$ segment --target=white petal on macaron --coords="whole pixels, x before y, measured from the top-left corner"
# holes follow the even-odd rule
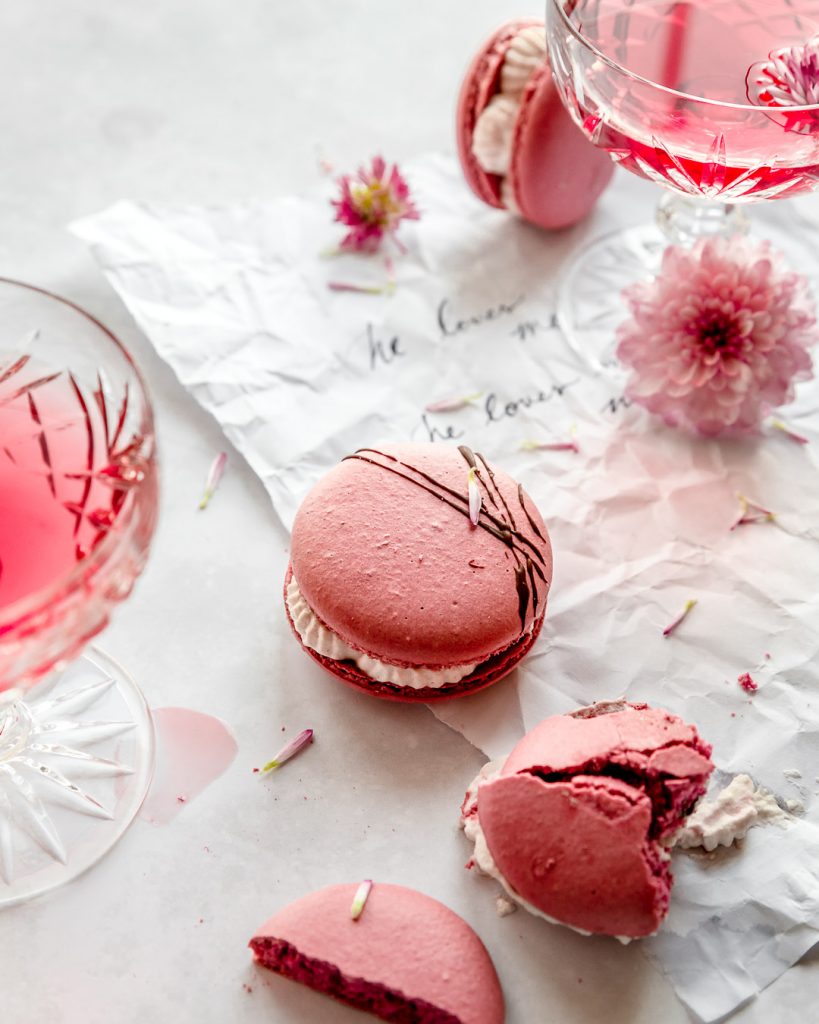
[[[487,172],[503,176],[508,173],[515,123],[519,109],[519,104],[515,99],[498,93],[477,118],[472,140],[472,151],[480,166]]]
[[[505,57],[501,75],[501,92],[507,95],[519,97],[533,72],[546,58],[546,42],[545,29],[541,26],[532,26],[522,30],[511,43]]]

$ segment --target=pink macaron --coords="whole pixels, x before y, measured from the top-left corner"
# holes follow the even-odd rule
[[[514,899],[531,911],[584,932],[635,938],[654,934],[667,913],[672,883],[667,844],[705,790],[712,769],[711,748],[700,739],[695,728],[666,711],[620,701],[546,719],[522,739],[502,766],[487,767],[469,789],[462,810],[462,822],[469,838],[475,842],[475,855],[470,865],[496,878]]]
[[[282,909],[260,927],[249,943],[258,964],[384,1020],[415,1022],[419,1024],[503,1024],[505,1017],[503,996],[494,966],[482,942],[466,922],[440,902],[411,889],[395,885],[375,883],[370,890],[356,920],[352,910],[359,888],[354,884],[330,886],[302,898]]]
[[[541,228],[558,229],[574,225],[588,214],[613,175],[613,164],[606,154],[589,142],[564,108],[548,63],[543,19],[520,19],[503,25],[487,41],[472,61],[463,81],[457,107],[457,136],[460,161],[468,184],[480,199],[492,206],[511,209]]]
[[[307,653],[342,680],[369,693],[390,699],[431,701],[473,693],[508,674],[534,642],[541,628],[552,574],[552,554],[546,526],[530,497],[514,479],[466,447],[426,443],[405,443],[362,449],[343,460],[312,489],[299,509],[293,526],[290,564],[285,583],[285,605],[292,628]]]

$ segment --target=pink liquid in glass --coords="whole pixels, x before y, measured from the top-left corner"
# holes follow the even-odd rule
[[[795,61],[819,30],[819,0],[661,0],[565,0],[563,10],[589,47],[572,38],[566,51],[562,86],[575,118],[590,138],[630,171],[688,195],[733,202],[792,196],[819,186],[819,112],[793,110],[793,104],[771,103],[764,88],[753,85],[766,75],[771,53],[799,46]]]
[[[23,358],[21,365],[0,362],[0,609],[59,580],[91,552],[113,526],[127,492],[119,486],[120,461],[117,456],[117,422],[112,422],[101,398],[93,391],[85,392],[68,371],[52,372]]]

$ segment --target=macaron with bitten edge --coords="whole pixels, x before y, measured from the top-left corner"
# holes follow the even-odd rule
[[[609,157],[589,141],[564,108],[548,62],[544,20],[529,18],[512,21],[500,27],[476,54],[463,80],[457,106],[457,138],[460,161],[467,183],[477,196],[491,206],[510,209],[537,226],[547,229],[567,228],[586,217],[609,182],[615,169]]]
[[[285,606],[293,631],[309,655],[341,680],[365,692],[388,699],[427,702],[477,692],[510,672],[534,643],[541,629],[552,573],[552,554],[547,529],[533,502],[516,481],[470,448],[433,443],[394,443],[358,450],[332,469],[304,499],[293,524],[290,565],[285,579]]]
[[[711,747],[700,738],[695,728],[667,711],[617,700],[544,720],[520,741],[504,763],[488,763],[469,788],[461,810],[462,825],[476,849],[469,865],[498,880],[512,898],[533,913],[585,933],[597,933],[628,939],[654,934],[667,913],[673,879],[667,845],[706,788],[713,766],[710,760]]]
[[[359,887],[354,884],[335,885],[319,890],[286,906],[260,927],[249,943],[257,964],[381,1019],[429,1024],[503,1024],[505,1017],[503,995],[493,963],[480,939],[466,922],[443,904],[417,891],[397,885],[374,883],[356,920],[352,914]]]

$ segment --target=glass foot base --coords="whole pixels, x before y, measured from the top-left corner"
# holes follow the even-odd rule
[[[93,650],[38,687],[27,700],[17,702],[2,723],[0,735],[0,907],[25,901],[70,881],[96,863],[115,844],[138,812],[151,782],[154,759],[154,733],[149,710],[139,688],[117,663],[97,649]]]
[[[623,289],[638,281],[655,277],[660,268],[662,255],[669,242],[656,226],[647,224],[603,236],[581,250],[567,267],[558,285],[557,300],[557,321],[572,350],[594,372],[603,372],[614,377],[625,376],[616,359],[616,329],[628,317],[628,309],[622,298]],[[751,237],[769,240],[774,248],[784,253],[788,267],[801,273],[815,266],[815,258],[807,249],[811,234],[795,232],[788,219],[780,217],[758,218],[751,222]],[[819,304],[819,278],[811,281]]]
[[[658,229],[650,224],[605,235],[581,250],[566,269],[558,286],[557,305],[557,321],[572,350],[592,371],[618,374],[619,368],[616,356],[616,329],[627,316],[627,308],[621,297],[622,290],[635,282],[656,276],[667,241]]]

